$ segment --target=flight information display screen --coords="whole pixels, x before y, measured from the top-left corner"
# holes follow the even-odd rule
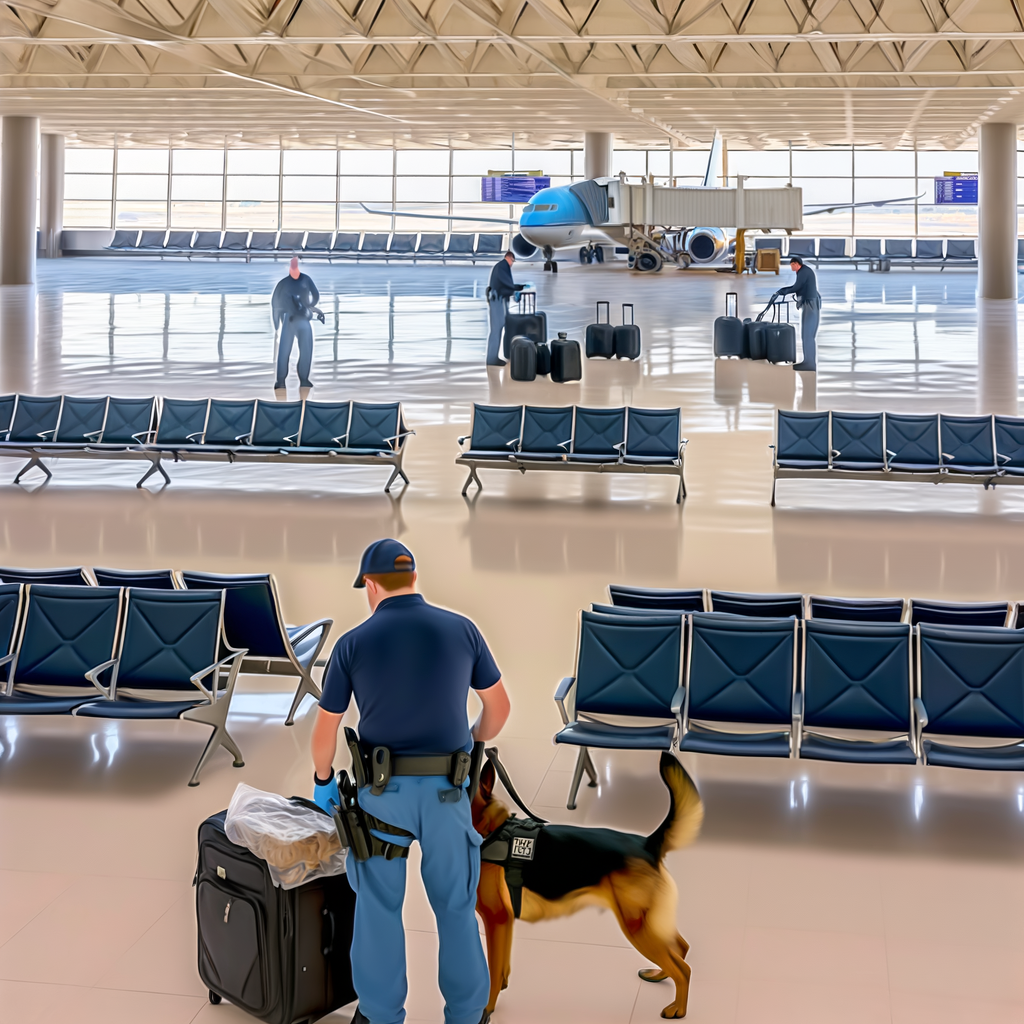
[[[959,175],[947,175],[934,178],[934,201],[936,205],[945,204],[978,204],[978,174],[961,174]]]

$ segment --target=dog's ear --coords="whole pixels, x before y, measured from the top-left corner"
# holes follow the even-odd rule
[[[479,794],[485,800],[490,799],[492,794],[496,776],[494,767],[492,762],[489,759],[483,766],[481,771],[479,787]]]

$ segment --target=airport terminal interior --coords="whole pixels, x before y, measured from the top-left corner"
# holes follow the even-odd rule
[[[686,1019],[697,1024],[1010,1024],[1024,1017],[1024,554],[1024,410],[1019,406],[1018,195],[1024,195],[1024,17],[1010,0],[827,0],[781,5],[764,0],[16,0],[0,10],[0,581],[0,629],[0,1024],[237,1024],[256,1019],[197,968],[197,829],[245,784],[270,793],[312,797],[314,693],[335,640],[370,614],[353,580],[368,544],[394,537],[414,552],[422,595],[476,622],[499,665],[513,710],[495,745],[524,810],[499,781],[495,797],[555,824],[651,835],[670,808],[658,751],[679,759],[697,786],[705,813],[699,836],[666,856],[691,973]],[[266,656],[244,659],[231,691],[131,691],[134,713],[103,715],[117,694],[86,672],[84,619],[60,623],[60,605],[112,582],[101,570],[153,571],[151,586],[225,593],[228,616],[203,665],[269,637]],[[591,906],[553,920],[515,922],[510,977],[491,1024],[642,1024],[657,1021],[674,993],[637,975],[652,964],[607,911]],[[319,290],[309,382],[275,390],[277,343],[271,297],[294,257]],[[442,1024],[437,930],[412,847],[405,912],[409,1024]],[[488,366],[491,271],[511,246],[515,284],[546,316],[546,333]],[[794,279],[794,253],[815,273],[821,306],[814,371],[797,303],[773,301]],[[640,350],[602,359],[588,341],[605,303],[615,327],[636,319]],[[201,574],[274,578],[268,605],[232,612],[230,579],[203,583]],[[619,410],[619,448],[587,457],[582,432],[594,410]],[[130,617],[156,592],[137,580],[115,601],[125,680]],[[675,660],[666,680],[647,655],[612,650],[647,630]],[[734,351],[719,317],[792,323],[793,331],[744,328]],[[280,1020],[351,1022],[355,1000]],[[552,354],[552,372],[518,380],[524,348]],[[583,700],[591,671],[624,697],[613,707]],[[658,222],[674,201],[731,222]],[[493,407],[513,409],[514,437],[485,442]],[[638,424],[656,420],[672,431],[668,449],[643,449]],[[553,739],[574,725],[591,734],[592,779],[574,744]],[[874,620],[856,600],[826,614],[821,598],[876,599],[896,614]],[[103,437],[128,399],[147,425]],[[566,676],[577,680],[565,723],[553,695]],[[767,335],[796,340],[794,352],[750,351]],[[290,627],[326,621],[315,650]],[[857,435],[877,457],[844,464]],[[64,685],[41,664],[78,664]],[[306,440],[308,423],[345,423]],[[637,748],[629,729],[665,738]],[[549,439],[530,453],[530,423]]]

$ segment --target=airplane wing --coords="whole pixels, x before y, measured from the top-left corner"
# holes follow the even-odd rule
[[[480,222],[500,224],[518,224],[518,218],[496,218],[414,213],[394,209],[384,210],[372,209],[360,201],[359,205],[368,213],[382,216],[438,220],[451,222],[455,221]]]
[[[875,201],[867,201],[856,203],[849,203],[821,206],[816,209],[809,209],[805,207],[804,212],[805,217],[823,213],[832,213],[838,210],[866,207],[879,207],[891,204],[910,202],[925,196],[928,192],[923,192],[920,195]]]

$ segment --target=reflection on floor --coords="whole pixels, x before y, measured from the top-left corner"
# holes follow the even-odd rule
[[[631,278],[613,268],[580,268],[538,281],[551,328],[580,331],[600,295],[636,301],[647,348],[640,364],[587,364],[582,386],[518,385],[481,368],[484,268],[313,267],[329,312],[339,292],[339,362],[333,361],[332,319],[318,336],[317,394],[404,398],[416,431],[406,464],[413,486],[390,499],[381,493],[385,470],[173,464],[170,488],[137,492],[132,467],[61,462],[47,487],[0,485],[0,565],[97,565],[274,571],[290,622],[333,615],[336,635],[365,616],[364,597],[350,587],[361,548],[379,535],[399,535],[416,552],[427,597],[472,615],[488,638],[513,696],[515,712],[498,746],[524,796],[544,817],[649,832],[661,821],[667,803],[650,754],[596,754],[600,786],[582,791],[578,812],[565,811],[573,755],[550,744],[559,719],[550,696],[559,678],[572,672],[577,609],[604,598],[607,582],[912,597],[1024,599],[1024,496],[1017,490],[785,481],[770,509],[770,424],[773,405],[969,411],[979,403],[972,274],[820,274],[826,302],[819,382],[783,367],[711,361],[708,327],[733,281],[714,275]],[[1024,891],[1019,880],[1024,821],[1024,782],[1018,774],[687,757],[708,807],[703,836],[669,860],[681,891],[679,926],[692,945],[693,984],[688,1019],[699,1023],[1017,1021],[1024,1019]],[[229,1024],[251,1019],[228,1005],[210,1006],[196,974],[192,878],[198,822],[226,805],[237,781],[288,794],[310,792],[309,701],[293,730],[282,726],[290,695],[283,680],[243,676],[231,723],[247,765],[234,771],[224,751],[214,756],[198,790],[184,785],[205,736],[192,724],[0,718],[0,1021],[22,1024]],[[6,391],[270,395],[272,346],[265,299],[282,266],[70,261],[42,266],[38,303],[0,289],[0,383]],[[454,439],[468,419],[471,400],[681,404],[691,442],[687,455],[688,502],[675,506],[673,481],[483,472],[484,493],[464,502]],[[654,1022],[669,995],[635,976],[643,962],[607,915],[588,910],[570,919],[516,927],[512,980],[494,1024]],[[420,886],[413,884],[407,905],[411,1022],[440,1022],[434,923]],[[748,312],[779,284],[775,276],[739,283]]]

